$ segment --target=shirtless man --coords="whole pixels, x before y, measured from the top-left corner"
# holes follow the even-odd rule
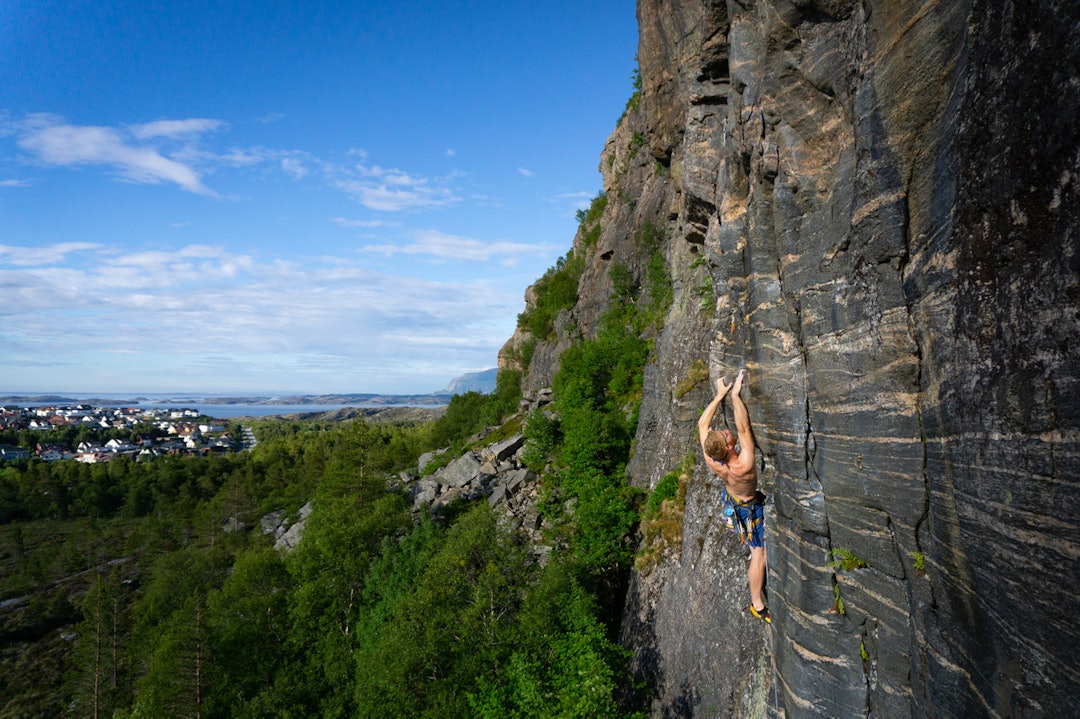
[[[722,494],[725,510],[732,508],[733,528],[750,548],[750,561],[748,569],[748,581],[752,600],[750,611],[755,616],[771,624],[771,618],[762,597],[766,567],[766,554],[764,542],[764,495],[758,491],[754,441],[747,410],[740,396],[746,370],[740,370],[733,384],[727,384],[724,378],[717,380],[715,397],[705,409],[698,423],[699,438],[707,467],[725,483]],[[734,390],[730,395],[737,435],[738,449],[736,449],[736,438],[727,428],[716,431],[710,429],[716,410],[730,390]]]

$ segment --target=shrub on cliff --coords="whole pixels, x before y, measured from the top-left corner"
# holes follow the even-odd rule
[[[542,341],[548,339],[554,329],[555,319],[560,311],[574,306],[578,298],[578,284],[585,265],[583,254],[576,254],[572,249],[552,267],[534,284],[533,288],[536,298],[534,306],[519,314],[517,325],[531,333],[536,339]]]

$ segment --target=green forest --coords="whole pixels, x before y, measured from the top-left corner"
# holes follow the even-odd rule
[[[611,313],[599,335],[566,351],[553,387],[555,412],[521,413],[518,373],[501,371],[495,393],[456,395],[436,422],[399,426],[356,420],[328,423],[276,420],[254,423],[258,444],[252,451],[205,457],[159,457],[145,463],[121,459],[105,464],[19,460],[0,468],[0,613],[1,716],[170,717],[627,717],[626,653],[616,641],[643,496],[625,482],[648,348],[626,309]],[[541,472],[542,505],[553,553],[542,563],[499,524],[487,501],[461,501],[435,515],[413,512],[399,473],[414,469],[420,453],[444,446],[459,454],[485,428],[526,435],[526,460]],[[273,549],[273,538],[258,530],[261,517],[275,510],[295,514],[309,501],[313,507],[298,548],[288,553]]]

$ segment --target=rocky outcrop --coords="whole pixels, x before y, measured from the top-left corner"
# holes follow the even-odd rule
[[[1062,716],[1071,714],[1080,685],[1073,583],[1079,574],[1080,378],[1080,276],[1076,246],[1080,215],[1080,7],[1069,2],[841,0],[638,0],[642,102],[615,129],[600,158],[608,200],[596,246],[575,245],[588,259],[577,306],[565,313],[555,342],[535,348],[543,369],[529,372],[529,390],[551,381],[560,347],[591,332],[613,298],[608,270],[617,261],[635,270],[634,233],[648,221],[661,227],[676,297],[648,365],[630,480],[648,490],[693,450],[694,422],[711,393],[704,381],[687,394],[675,390],[695,359],[706,359],[713,379],[744,366],[750,375],[746,392],[768,493],[769,599],[775,622],[766,630],[747,616],[742,552],[718,526],[718,489],[700,464],[688,490],[681,548],[631,581],[622,638],[636,653],[635,670],[654,692],[648,708],[654,716]]]
[[[296,548],[299,544],[302,537],[305,524],[313,509],[313,502],[308,502],[299,509],[294,521],[284,510],[276,510],[263,516],[260,521],[260,528],[263,534],[274,537],[274,549],[287,552]]]
[[[495,511],[501,524],[514,532],[521,541],[528,543],[537,557],[543,559],[550,550],[540,530],[543,525],[537,504],[539,499],[539,479],[536,473],[521,464],[521,455],[525,438],[518,434],[508,438],[464,453],[430,475],[418,477],[407,474],[401,478],[410,498],[414,511],[418,512],[426,507],[436,514],[458,501],[485,499]]]
[[[418,475],[406,472],[399,477],[401,490],[407,492],[414,512],[430,511],[437,517],[456,502],[486,500],[495,512],[500,525],[510,530],[517,539],[528,546],[536,559],[544,562],[552,548],[543,532],[544,524],[538,504],[540,500],[540,479],[536,472],[524,465],[522,458],[525,442],[523,434],[514,435],[482,444],[484,438],[476,437],[471,440],[472,448],[431,473],[424,474],[432,460],[446,450],[425,454],[418,461]],[[518,420],[527,413],[535,411],[549,411],[552,394],[548,387],[538,391],[526,393]]]

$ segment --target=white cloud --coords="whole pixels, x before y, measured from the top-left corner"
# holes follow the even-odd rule
[[[445,152],[446,156],[448,157],[452,157],[456,155],[456,150],[452,148],[448,148]]]
[[[553,196],[556,201],[570,200],[576,203],[590,203],[593,196],[589,192],[579,191],[577,192],[563,193]]]
[[[308,168],[298,159],[294,157],[286,157],[281,160],[281,167],[284,172],[296,179],[301,179],[309,174]]]
[[[279,153],[258,147],[243,149],[234,147],[224,154],[214,156],[208,153],[200,154],[202,156],[222,164],[237,167],[254,166],[274,157]]]
[[[286,114],[279,112],[270,112],[255,119],[255,122],[262,124],[269,124],[277,122],[285,118]]]
[[[525,177],[530,178],[535,176],[534,172],[526,168],[518,167],[517,169],[518,173]]]
[[[346,168],[329,169],[331,186],[344,192],[369,209],[392,212],[437,208],[457,203],[461,200],[448,186],[450,178],[430,178],[419,176],[394,168],[386,168],[358,163]],[[362,151],[354,150],[350,153],[366,156]]]
[[[458,198],[448,189],[427,187],[422,180],[413,185],[408,185],[402,182],[404,176],[395,176],[382,181],[374,181],[358,179],[342,179],[332,182],[333,186],[349,195],[356,201],[369,209],[393,212],[405,210],[424,209],[443,206],[457,202]]]
[[[565,203],[569,203],[575,213],[578,210],[588,210],[596,194],[583,191],[576,192],[564,193],[556,195],[552,198],[553,203],[561,205],[565,207]]]
[[[202,183],[199,174],[193,167],[165,156],[154,145],[134,143],[119,130],[100,126],[81,126],[64,123],[54,116],[36,115],[21,124],[17,145],[43,163],[52,165],[65,166],[84,164],[98,164],[110,166],[124,178],[132,182],[152,184],[171,182],[190,192],[207,195],[215,194]]]
[[[140,352],[142,365],[160,374],[172,365],[211,362],[214,356],[249,357],[280,375],[293,371],[319,374],[324,385],[342,387],[342,376],[386,376],[389,365],[404,379],[430,373],[446,378],[446,367],[490,365],[497,349],[513,330],[511,324],[520,303],[518,290],[504,291],[492,281],[434,282],[412,277],[380,274],[341,257],[326,257],[304,263],[268,262],[215,247],[193,245],[176,249],[122,254],[108,247],[54,247],[55,252],[97,249],[80,270],[51,266],[0,270],[0,292],[12,301],[3,303],[4,322],[0,325],[0,362],[13,371],[45,357],[55,357],[54,365],[79,354],[89,363],[95,355]],[[4,256],[31,257],[34,249],[3,247]]]
[[[352,220],[342,217],[334,217],[329,220],[343,227],[352,227],[371,228],[389,226],[392,224],[382,220]]]
[[[0,187],[29,187],[31,183],[29,180],[24,180],[8,179],[6,180],[0,180]]]
[[[108,127],[71,124],[54,115],[37,114],[18,122],[0,124],[5,134],[15,134],[17,146],[39,164],[56,166],[101,165],[111,168],[121,179],[142,184],[172,183],[190,192],[215,197],[221,196],[203,183],[203,177],[218,168],[278,167],[281,172],[297,181],[317,174],[330,187],[345,193],[365,207],[382,212],[413,211],[445,207],[462,201],[451,184],[462,176],[457,172],[439,177],[424,176],[398,169],[366,164],[368,151],[358,148],[348,149],[349,164],[333,164],[301,150],[283,150],[259,146],[233,147],[224,152],[199,145],[207,135],[230,128],[226,122],[214,118],[164,119],[148,123]],[[11,180],[2,183],[8,187],[23,182]]]
[[[42,247],[23,247],[0,245],[0,264],[8,264],[22,266],[37,266],[61,263],[70,253],[99,249],[101,245],[84,242],[64,242]]]
[[[161,120],[149,123],[134,125],[130,126],[130,133],[137,139],[145,139],[161,137],[173,138],[182,137],[210,132],[226,127],[225,123],[220,120],[207,118],[194,118],[182,120]]]
[[[436,230],[422,230],[414,232],[414,242],[403,245],[382,244],[364,246],[363,251],[388,256],[399,254],[416,255],[425,255],[443,260],[461,260],[475,262],[486,262],[498,256],[513,258],[523,255],[544,255],[550,253],[553,247],[501,241],[492,243],[485,243],[479,240],[440,232]]]

